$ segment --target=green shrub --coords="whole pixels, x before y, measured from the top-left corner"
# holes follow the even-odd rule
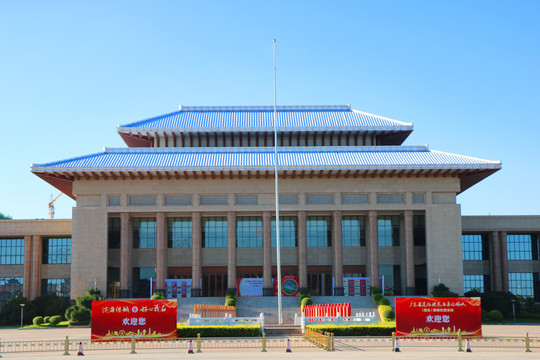
[[[515,300],[515,306],[516,312],[520,312],[520,303],[518,298],[514,295],[508,292],[488,292],[480,294],[481,301],[481,305],[482,309],[489,311],[493,310],[497,310],[501,312],[505,318],[512,314],[512,300]]]
[[[224,297],[228,298],[232,298],[237,299],[237,295],[236,291],[232,289],[228,289],[226,292],[226,296]]]
[[[482,321],[485,321],[489,320],[489,312],[483,309],[481,311],[481,317]]]
[[[451,291],[450,290],[447,286],[442,283],[439,284],[434,286],[432,292],[432,296],[435,297],[458,297],[458,294]]]
[[[58,314],[63,314],[70,305],[69,300],[55,295],[49,294],[44,294],[31,301],[35,307],[36,314],[46,317],[47,316],[52,316]]]
[[[85,293],[87,294],[85,295],[96,296],[102,298],[100,289],[94,288],[89,288],[91,289],[87,289]]]
[[[386,319],[393,320],[395,319],[395,314],[393,310],[385,310],[383,313],[382,317],[386,320]]]
[[[503,317],[502,313],[500,311],[496,310],[493,310],[489,312],[488,316],[491,321],[499,322],[502,321]]]
[[[378,305],[379,303],[380,305],[380,302],[384,297],[385,296],[380,293],[375,293],[377,294],[373,294],[372,296],[374,303]]]
[[[63,317],[60,315],[56,315],[51,317],[50,316],[49,323],[54,326],[58,325],[62,320],[63,322]]]
[[[395,329],[395,324],[380,324],[376,325],[310,325],[306,327],[308,328],[318,330],[325,332],[329,332],[334,333],[334,336],[391,336]]]
[[[311,305],[313,304],[313,301],[312,301],[311,297],[308,296],[303,298],[301,304],[302,306]]]
[[[7,325],[20,325],[21,319],[21,308],[20,304],[24,304],[23,324],[30,324],[34,317],[38,315],[35,310],[35,305],[30,301],[24,297],[18,296],[10,300],[5,303],[0,310],[0,321]]]
[[[390,300],[386,298],[384,298],[380,300],[379,304],[381,305],[385,305],[389,306],[390,304]]]
[[[153,300],[160,300],[165,299],[165,296],[163,292],[155,292],[151,297],[150,299]]]
[[[309,288],[303,288],[299,289],[299,295],[310,295],[310,292]]]
[[[95,295],[85,295],[77,298],[76,300],[76,304],[81,307],[91,310],[92,306],[92,301],[96,300],[100,300],[103,298],[99,295],[93,294]]]
[[[50,320],[51,316],[46,316],[42,319],[44,319],[44,323],[50,323]]]
[[[238,326],[178,326],[177,329],[178,336],[182,338],[190,338],[197,337],[197,333],[201,333],[201,337],[261,337],[261,327],[257,325],[240,325]]]
[[[41,316],[38,316],[34,317],[34,318],[32,322],[35,325],[42,325],[44,322],[44,318]]]
[[[382,294],[382,289],[379,287],[373,287],[371,291],[372,296],[374,294]]]
[[[79,306],[78,305],[74,305],[67,308],[64,314],[64,317],[69,321],[71,320],[71,316],[72,312],[79,308]]]
[[[232,306],[236,307],[237,305],[237,300],[233,298],[226,298],[225,302],[225,306]]]

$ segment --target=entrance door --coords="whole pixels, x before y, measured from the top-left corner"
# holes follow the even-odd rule
[[[308,271],[308,287],[310,290],[311,295],[316,296],[332,296],[332,276],[331,271],[325,272],[327,271]]]
[[[219,268],[203,268],[203,272],[202,287],[204,297],[220,297],[225,296],[227,288],[227,280],[228,278],[227,273],[227,269],[225,266],[223,269]]]

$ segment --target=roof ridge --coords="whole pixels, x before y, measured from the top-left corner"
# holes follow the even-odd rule
[[[242,106],[191,106],[179,105],[179,111],[228,111],[273,111],[275,107],[270,105]],[[345,105],[284,105],[276,106],[276,111],[347,111],[351,111],[351,104]]]

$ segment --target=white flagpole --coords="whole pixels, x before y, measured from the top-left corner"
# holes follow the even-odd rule
[[[280,250],[279,213],[279,197],[278,174],[278,169],[277,144],[278,139],[277,132],[277,118],[276,95],[276,39],[273,40],[274,66],[274,154],[275,176],[275,191],[276,213],[276,248],[277,254],[276,258],[277,262],[277,279],[278,301],[278,323],[283,325],[282,304],[282,290],[281,273]]]

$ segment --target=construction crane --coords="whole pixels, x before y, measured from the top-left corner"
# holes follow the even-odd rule
[[[49,207],[49,218],[52,219],[54,218],[54,203],[62,194],[63,193],[59,193],[53,200],[53,196],[51,193],[51,199],[48,205]]]

